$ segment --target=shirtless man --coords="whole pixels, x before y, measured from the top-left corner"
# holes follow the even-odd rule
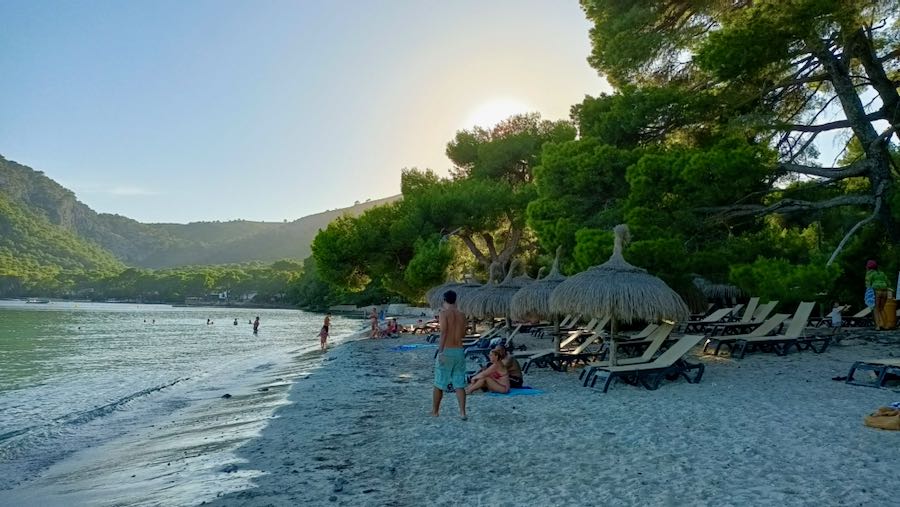
[[[439,315],[440,329],[440,340],[435,362],[432,416],[438,416],[444,390],[450,391],[455,389],[460,411],[460,416],[463,420],[467,420],[465,388],[466,384],[465,358],[462,342],[465,335],[466,323],[465,316],[457,309],[456,302],[457,295],[454,291],[449,290],[443,294],[443,309]]]

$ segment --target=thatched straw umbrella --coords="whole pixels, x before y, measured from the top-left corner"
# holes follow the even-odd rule
[[[742,289],[734,285],[714,283],[698,275],[694,275],[693,283],[703,294],[708,299],[737,300],[743,293]]]
[[[463,308],[466,313],[478,318],[497,317],[510,317],[510,302],[512,298],[521,288],[535,282],[529,277],[512,277],[518,263],[516,259],[502,282],[494,285],[486,285],[480,290],[471,294]]]
[[[428,290],[425,295],[426,301],[432,309],[438,310],[442,309],[443,295],[447,290],[456,289],[465,283],[463,282],[458,282],[454,280],[449,280],[443,284],[439,285]]]
[[[546,277],[524,287],[514,295],[510,303],[511,315],[514,319],[545,318],[551,319],[558,316],[550,312],[550,295],[566,277],[560,274],[559,267],[560,247],[557,251],[550,273]]]
[[[626,225],[617,225],[615,229],[614,252],[608,261],[569,278],[560,284],[550,297],[550,309],[554,314],[577,313],[594,316],[609,316],[611,320],[610,364],[615,365],[615,331],[617,322],[652,321],[665,319],[682,320],[688,316],[689,310],[683,299],[664,282],[643,269],[633,266],[626,262],[622,254],[624,244],[627,240],[628,230]]]

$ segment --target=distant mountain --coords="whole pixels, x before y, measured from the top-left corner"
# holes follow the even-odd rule
[[[400,196],[358,203],[353,206],[308,216],[288,223],[243,221],[213,222],[201,222],[185,224],[146,224],[118,215],[98,213],[77,199],[72,191],[63,187],[43,173],[4,158],[0,155],[0,195],[29,216],[41,217],[47,222],[104,248],[127,265],[152,268],[259,261],[272,261],[284,258],[302,259],[310,255],[310,246],[317,232],[335,218],[344,214],[358,215],[372,207],[397,200]]]
[[[356,216],[373,207],[398,200],[400,195],[391,197],[359,203],[353,206],[315,214],[286,223],[233,221],[229,222],[201,222],[185,224],[147,224],[155,228],[160,228],[181,239],[194,238],[204,240],[187,245],[180,245],[161,250],[143,259],[141,265],[148,267],[163,267],[183,265],[238,263],[249,261],[269,262],[281,259],[304,259],[311,254],[311,244],[319,230],[325,228],[333,219],[346,214]]]

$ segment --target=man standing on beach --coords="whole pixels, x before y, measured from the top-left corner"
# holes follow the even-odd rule
[[[443,295],[444,305],[439,317],[440,329],[440,340],[435,361],[432,416],[438,416],[444,390],[456,392],[461,418],[467,420],[465,389],[466,384],[465,357],[462,343],[466,327],[465,316],[457,309],[456,302],[457,295],[454,291],[448,290]]]

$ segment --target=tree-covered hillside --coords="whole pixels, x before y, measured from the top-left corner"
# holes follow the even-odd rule
[[[60,292],[75,280],[87,277],[100,277],[120,271],[124,266],[107,251],[50,222],[46,217],[35,214],[13,203],[0,193],[0,296],[10,294]]]

